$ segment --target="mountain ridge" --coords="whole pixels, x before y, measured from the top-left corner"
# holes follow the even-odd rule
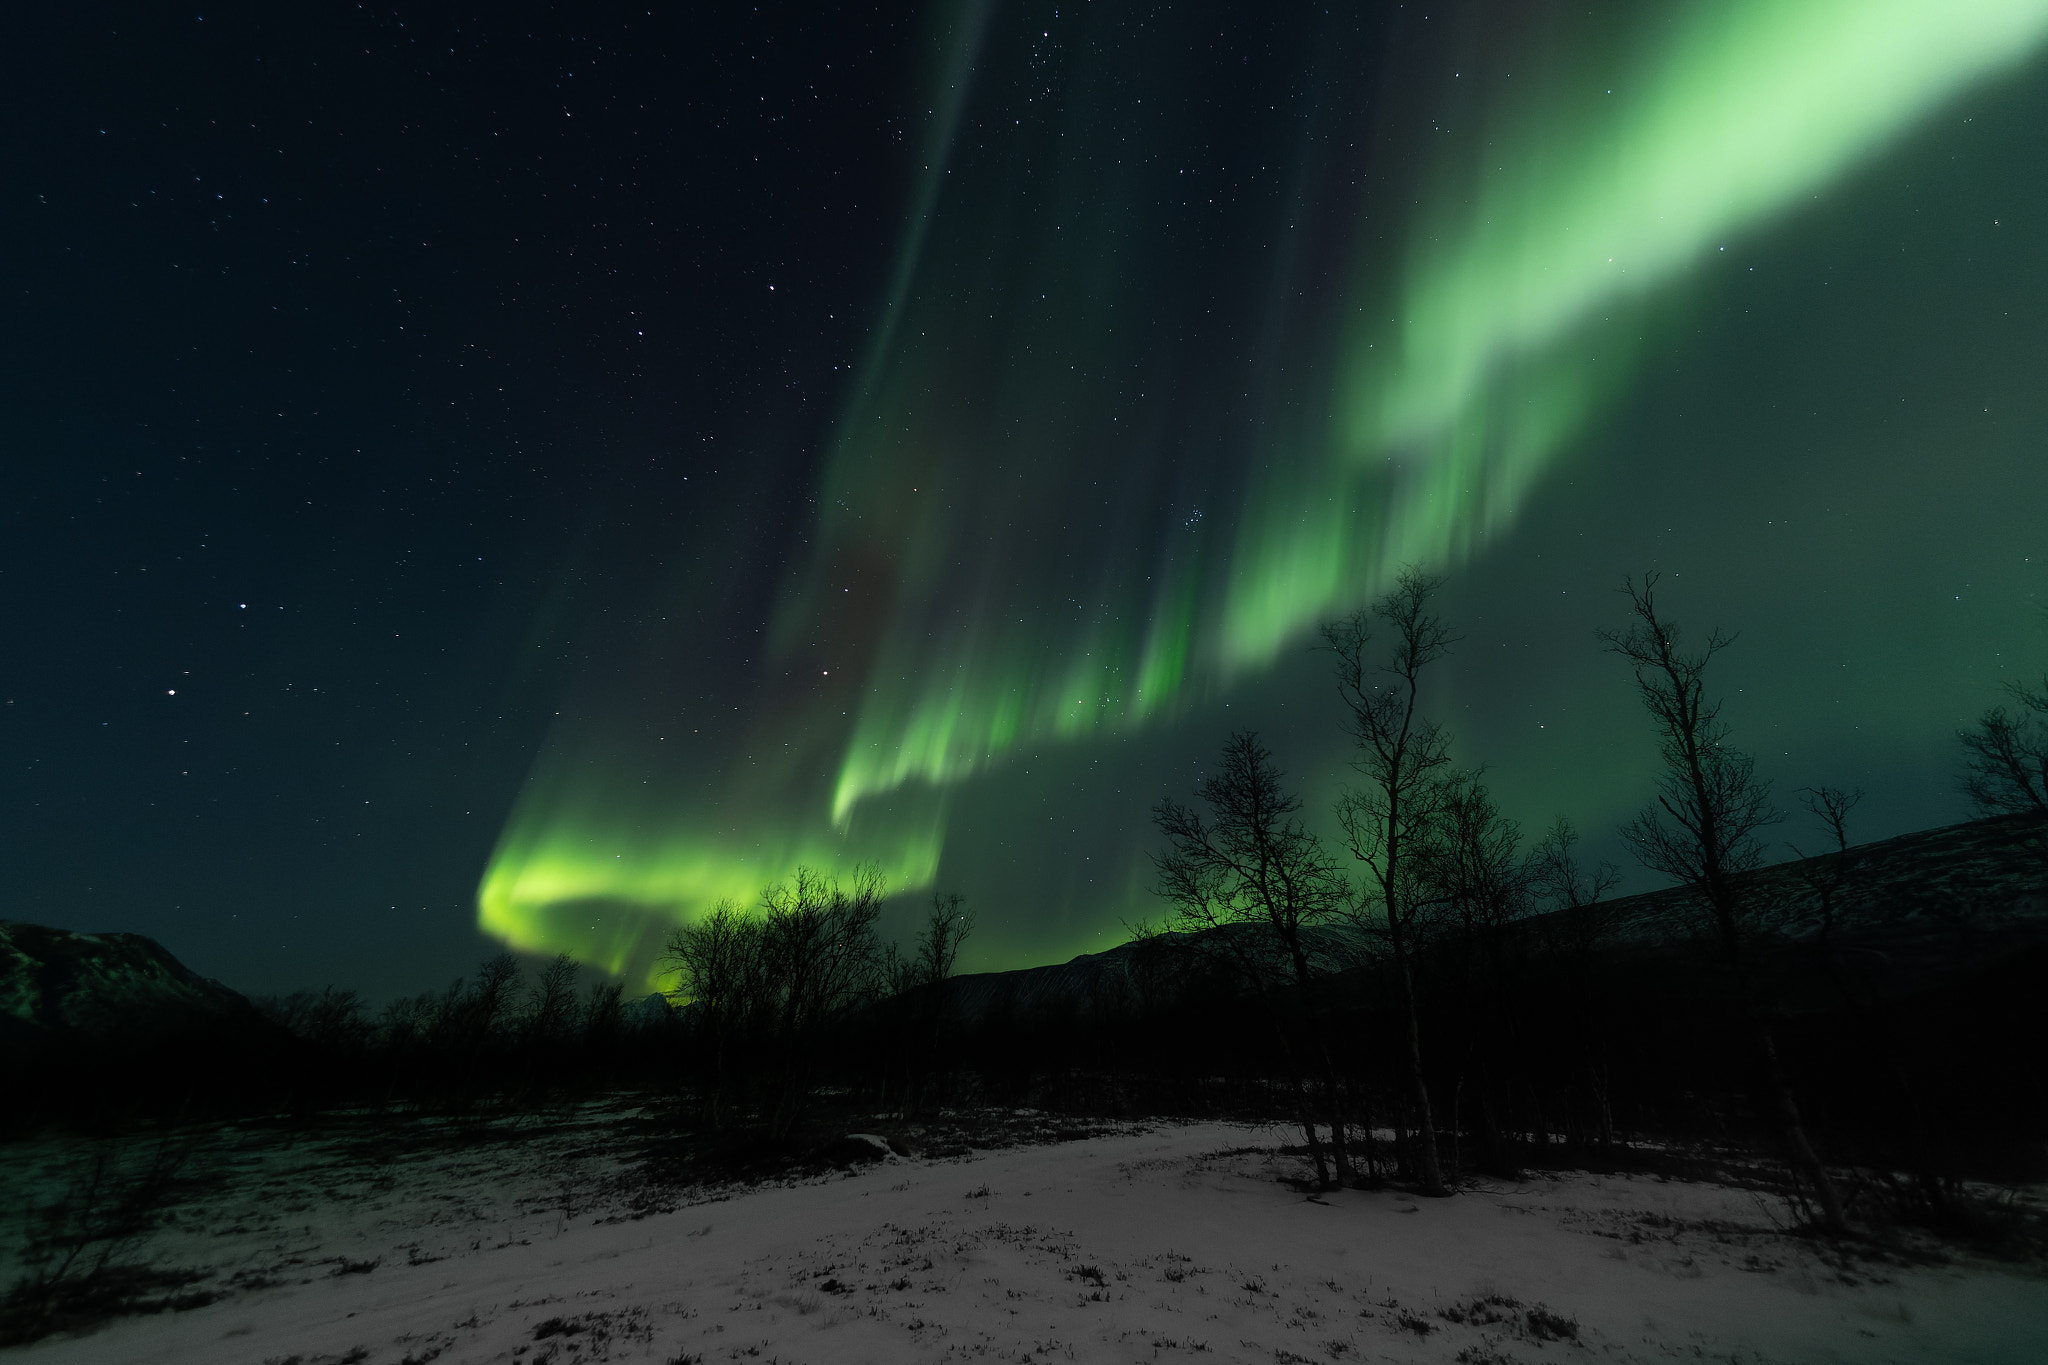
[[[117,1042],[144,1029],[159,1037],[171,1033],[266,1030],[270,1027],[247,997],[190,969],[155,940],[140,934],[116,931],[89,933],[0,919],[0,1045],[26,1049],[63,1040]]]
[[[2048,824],[2020,814],[1960,822],[1757,868],[1738,877],[1755,940],[1766,951],[1846,956],[1872,984],[1889,993],[1907,991],[2021,950],[2048,945]],[[996,1009],[1028,1010],[1067,1001],[1087,1003],[1121,991],[1149,944],[1170,944],[1186,936],[1162,935],[1152,941],[1134,940],[1062,963],[956,976],[948,983],[956,1008],[970,1020]],[[1599,918],[1601,951],[1652,953],[1699,946],[1711,925],[1694,889],[1674,885],[1586,907]],[[1372,931],[1342,924],[1308,926],[1312,957],[1339,969],[1370,956]],[[1553,910],[1514,921],[1516,932],[1531,933],[1562,925],[1572,910]]]

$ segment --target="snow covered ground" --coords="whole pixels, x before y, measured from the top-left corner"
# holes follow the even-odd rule
[[[407,1155],[310,1144],[257,1157],[158,1238],[156,1256],[211,1269],[229,1296],[200,1309],[117,1321],[81,1337],[49,1339],[5,1354],[36,1365],[183,1362],[315,1365],[495,1361],[573,1365],[602,1361],[870,1362],[1015,1361],[1649,1362],[2048,1362],[2048,1282],[2024,1271],[1959,1261],[1938,1265],[1843,1259],[1776,1231],[1773,1211],[1742,1190],[1641,1177],[1575,1175],[1478,1186],[1445,1201],[1352,1191],[1307,1198],[1287,1183],[1301,1171],[1280,1129],[1204,1123],[1127,1128],[1112,1135],[935,1160],[894,1159],[805,1183],[723,1192],[635,1218],[614,1158],[569,1144],[511,1161],[492,1148]]]

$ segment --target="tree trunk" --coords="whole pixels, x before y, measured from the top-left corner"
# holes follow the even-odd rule
[[[1393,1179],[1400,1180],[1411,1179],[1415,1166],[1412,1143],[1410,1141],[1405,1108],[1397,1095],[1393,1103],[1392,1126],[1394,1137]]]
[[[1611,1106],[1603,1068],[1595,1063],[1588,1063],[1588,1083],[1593,1100],[1599,1146],[1603,1153],[1610,1152],[1614,1144],[1614,1130]]]
[[[1419,1012],[1411,969],[1404,957],[1399,967],[1404,1000],[1406,1058],[1415,1110],[1415,1154],[1416,1176],[1425,1194],[1435,1196],[1448,1194],[1438,1153],[1431,1105],[1420,1045]]]
[[[1360,1139],[1364,1155],[1365,1177],[1368,1182],[1376,1184],[1379,1177],[1380,1165],[1377,1155],[1377,1146],[1373,1124],[1373,1111],[1369,1092],[1362,1084],[1359,1089],[1361,1110],[1360,1116],[1361,1126]]]
[[[1331,1130],[1336,1180],[1339,1185],[1350,1182],[1351,1170],[1345,1135],[1345,1123],[1336,1068],[1328,1044],[1329,1031],[1314,993],[1315,983],[1302,950],[1296,942],[1291,945],[1298,988],[1302,994],[1304,1015],[1315,1044],[1323,1078],[1325,1118]]]
[[[1846,1231],[1846,1216],[1839,1192],[1811,1144],[1792,1090],[1782,1068],[1772,1031],[1761,1015],[1752,1015],[1752,1025],[1782,1136],[1794,1168],[1812,1184],[1822,1211],[1822,1224],[1832,1234]]]
[[[1777,1050],[1774,1033],[1762,1005],[1759,986],[1742,951],[1732,892],[1724,883],[1709,883],[1710,901],[1719,923],[1725,957],[1735,977],[1741,1005],[1747,1019],[1786,1153],[1796,1172],[1812,1184],[1822,1211],[1822,1224],[1829,1233],[1843,1233],[1847,1225],[1840,1194],[1813,1147]]]
[[[1315,1168],[1318,1187],[1326,1190],[1332,1187],[1329,1163],[1303,1082],[1298,1070],[1293,1070],[1290,1077],[1296,1100],[1296,1110]]]

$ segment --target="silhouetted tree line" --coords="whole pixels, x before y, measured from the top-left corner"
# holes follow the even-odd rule
[[[1707,684],[1725,634],[1690,646],[1658,602],[1655,576],[1627,583],[1625,625],[1599,638],[1631,676],[1661,758],[1653,797],[1621,832],[1635,858],[1680,886],[1691,913],[1654,934],[1615,918],[1616,867],[1584,858],[1579,831],[1562,816],[1533,841],[1495,803],[1483,769],[1454,761],[1453,737],[1432,711],[1435,668],[1459,641],[1435,607],[1438,579],[1410,571],[1374,606],[1324,630],[1354,775],[1320,834],[1254,732],[1234,734],[1189,803],[1159,802],[1155,884],[1164,918],[1042,990],[1015,974],[960,980],[953,968],[975,920],[958,895],[939,894],[911,945],[885,942],[877,928],[886,887],[869,871],[842,882],[804,868],[748,906],[725,902],[666,941],[669,995],[628,1004],[616,979],[584,983],[567,956],[530,971],[505,954],[444,989],[374,1008],[334,988],[259,1002],[279,1039],[243,1100],[312,1109],[346,1102],[514,1111],[622,1086],[649,1090],[680,1129],[767,1152],[796,1153],[861,1116],[916,1120],[956,1106],[995,1104],[1087,1113],[1269,1116],[1295,1124],[1317,1185],[1398,1180],[1440,1195],[1470,1171],[1512,1174],[1530,1163],[1622,1163],[1645,1135],[1765,1144],[1780,1155],[1793,1200],[1817,1228],[1840,1229],[1880,1204],[1896,1216],[1951,1217],[1965,1178],[2039,1173],[2048,1094],[2024,1043],[2044,1036],[2040,950],[2013,955],[1927,990],[1892,992],[1843,932],[1846,908],[1877,895],[1848,832],[1859,793],[1822,785],[1799,793],[1830,845],[1795,868],[1819,932],[1793,944],[1766,923],[1752,886],[1780,812]],[[2008,821],[2048,870],[2048,678],[2010,691],[1964,734],[1963,788],[1983,815]],[[1964,938],[1972,929],[1938,900],[1919,908]]]
[[[1700,1137],[1777,1151],[1796,1207],[1818,1229],[1839,1230],[1882,1205],[1889,1216],[1948,1217],[1965,1178],[2040,1173],[2048,1091],[2024,1041],[2043,1037],[2048,1011],[2031,983],[2045,956],[2033,949],[1904,996],[1881,989],[1866,953],[1842,948],[1843,908],[1888,893],[1865,883],[1847,825],[1860,793],[1820,785],[1799,793],[1833,845],[1795,872],[1821,923],[1810,941],[1789,942],[1765,919],[1750,876],[1768,861],[1764,833],[1784,818],[1707,686],[1711,664],[1732,640],[1718,631],[1691,647],[1658,602],[1655,576],[1626,584],[1627,625],[1599,637],[1631,675],[1662,759],[1653,798],[1621,832],[1635,858],[1681,887],[1691,914],[1649,938],[1639,923],[1620,936],[1610,897],[1620,871],[1582,857],[1579,832],[1563,817],[1533,842],[1494,802],[1482,770],[1454,763],[1451,734],[1429,712],[1430,671],[1458,641],[1433,607],[1438,581],[1409,572],[1380,603],[1326,629],[1356,775],[1333,811],[1334,841],[1319,836],[1255,733],[1234,734],[1189,803],[1161,801],[1155,887],[1167,913],[1099,966],[1084,989],[989,1001],[941,1039],[938,1070],[956,1076],[954,1093],[994,1102],[1101,1111],[1264,1114],[1293,1121],[1318,1184],[1395,1179],[1441,1194],[1466,1170],[1511,1174],[1530,1162],[1619,1162],[1642,1135]],[[1966,730],[1963,787],[1985,817],[2004,817],[2040,851],[2048,824],[2048,679]]]
[[[914,1116],[935,1099],[933,1070],[941,1030],[954,1021],[944,986],[974,919],[959,895],[934,895],[924,929],[908,954],[875,932],[885,888],[872,871],[857,871],[848,886],[800,867],[789,882],[766,889],[758,913],[731,901],[720,902],[706,918],[671,934],[663,964],[675,974],[681,1031],[690,1043],[686,1070],[695,1118],[711,1129],[756,1126],[776,1144],[787,1140],[807,1115],[823,1074],[854,1071],[877,1103]]]
[[[332,987],[257,1000],[258,1009],[308,1050],[310,1065],[296,1098],[305,1106],[337,1102],[400,1102],[458,1108],[485,1102],[514,1105],[541,1102],[599,1089],[633,1076],[669,1048],[665,1015],[627,1009],[618,978],[581,981],[582,971],[569,955],[560,955],[529,974],[514,955],[502,952],[483,961],[472,977],[373,1009],[356,992]]]
[[[801,867],[787,883],[767,887],[757,908],[723,902],[701,921],[672,932],[662,961],[675,989],[629,1002],[620,978],[587,974],[568,954],[534,965],[500,952],[445,987],[372,1007],[357,991],[333,987],[257,999],[251,1028],[218,1029],[151,1047],[144,1027],[132,1047],[32,1059],[34,1072],[9,1089],[24,1101],[8,1112],[17,1127],[52,1120],[88,1120],[100,1126],[134,1117],[374,1106],[496,1116],[543,1108],[624,1087],[650,1091],[686,1125],[789,1145],[822,1091],[843,1094],[853,1073],[864,1098],[914,1116],[958,1097],[957,1058],[938,1036],[958,1020],[943,986],[975,919],[959,895],[935,895],[924,928],[907,950],[876,933],[885,887],[871,871],[857,871],[847,884]]]
[[[1482,770],[1454,763],[1451,736],[1428,708],[1431,669],[1458,641],[1432,605],[1439,581],[1411,570],[1374,607],[1325,628],[1356,775],[1336,804],[1334,845],[1312,833],[1269,753],[1249,731],[1232,736],[1192,808],[1169,799],[1155,807],[1157,891],[1169,909],[1154,946],[1179,959],[1179,973],[1151,973],[1172,992],[1230,1002],[1245,1049],[1203,1054],[1279,1078],[1263,1094],[1298,1125],[1318,1184],[1393,1176],[1436,1194],[1467,1166],[1504,1174],[1535,1158],[1612,1159],[1625,1131],[1769,1137],[1786,1162],[1795,1202],[1817,1227],[1840,1232],[1852,1217],[1841,1171],[1897,1210],[1937,1216],[1950,1208],[1963,1175],[2038,1159],[2048,1111],[2039,1068],[1990,1041],[2041,1037],[2044,1011],[2012,965],[1996,989],[1954,987],[1902,1001],[1887,998],[1833,942],[1856,872],[1846,821],[1860,794],[1822,785],[1801,794],[1836,846],[1799,869],[1822,920],[1814,955],[1831,998],[1791,1005],[1785,946],[1761,919],[1748,876],[1768,860],[1762,832],[1784,818],[1707,686],[1710,664],[1732,641],[1718,630],[1692,648],[1657,601],[1655,575],[1625,584],[1628,624],[1598,638],[1629,669],[1661,757],[1655,796],[1621,831],[1635,858],[1688,892],[1695,918],[1661,943],[1610,942],[1613,866],[1585,866],[1571,822],[1561,817],[1532,847],[1491,798]],[[2048,824],[2048,684],[2019,685],[1965,734],[1964,789],[1982,813],[2026,823],[2038,853]],[[1176,1007],[1163,998],[1147,1006],[1165,1019]]]

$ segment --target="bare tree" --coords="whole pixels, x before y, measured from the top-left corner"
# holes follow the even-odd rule
[[[1560,816],[1531,853],[1528,875],[1532,889],[1560,911],[1583,911],[1598,906],[1620,882],[1620,868],[1603,860],[1589,870],[1580,863],[1576,848],[1582,838],[1568,817]]]
[[[569,1026],[576,1009],[576,981],[578,966],[569,953],[559,955],[543,969],[529,990],[521,1027],[522,1043],[530,1051],[547,1048],[559,1039]]]
[[[1830,953],[1832,936],[1839,923],[1841,895],[1845,889],[1852,862],[1847,830],[1847,817],[1864,796],[1862,789],[1847,790],[1827,785],[1800,789],[1801,805],[1823,823],[1834,846],[1832,852],[1811,859],[1795,845],[1787,845],[1800,861],[1797,871],[1802,882],[1813,895],[1820,914],[1819,946],[1824,957]]]
[[[518,960],[510,953],[500,951],[480,964],[475,978],[466,985],[459,978],[421,1011],[429,1020],[427,1047],[452,1061],[458,1057],[463,1070],[463,1089],[473,1092],[495,1038],[513,1007],[520,969]]]
[[[520,970],[518,960],[509,953],[500,952],[481,963],[462,1005],[465,1026],[470,1036],[478,1045],[494,1031],[511,1011]]]
[[[1596,1019],[1595,957],[1611,925],[1604,898],[1620,883],[1620,869],[1604,860],[1587,869],[1581,862],[1576,848],[1581,838],[1569,818],[1560,816],[1530,855],[1525,873],[1532,894],[1553,907],[1545,926],[1551,950],[1563,961],[1564,970],[1558,982],[1561,1011],[1577,1038],[1600,1145],[1605,1149],[1615,1143],[1608,1033]]]
[[[2016,682],[2005,687],[2013,707],[2000,704],[1988,709],[1973,728],[1958,733],[1966,755],[1960,786],[1982,816],[2026,814],[2048,819],[2048,676],[2036,687]]]
[[[883,950],[880,972],[887,1000],[879,1015],[886,1041],[881,1053],[901,1068],[901,1096],[899,1108],[907,1116],[916,1114],[924,1103],[932,1062],[944,1029],[957,1018],[956,1001],[944,985],[952,975],[960,948],[974,928],[975,916],[959,893],[933,893],[926,924],[908,955],[891,942]],[[883,1099],[888,1095],[889,1077],[886,1062],[881,1082]]]
[[[1738,877],[1760,865],[1764,851],[1760,831],[1783,818],[1770,801],[1769,783],[1755,775],[1754,758],[1728,743],[1729,727],[1721,718],[1722,702],[1708,697],[1704,681],[1712,659],[1733,641],[1717,628],[1698,651],[1681,647],[1679,626],[1658,614],[1654,592],[1657,574],[1624,584],[1634,619],[1626,629],[1599,632],[1607,648],[1630,664],[1638,693],[1658,736],[1662,766],[1656,803],[1643,809],[1623,830],[1624,839],[1644,865],[1689,885],[1706,905],[1726,964],[1732,974],[1771,1095],[1780,1131],[1796,1171],[1812,1184],[1826,1228],[1839,1232],[1846,1226],[1840,1195],[1811,1143],[1778,1054],[1774,1033],[1759,993],[1749,951],[1753,926]]]
[[[704,1102],[705,1120],[715,1128],[728,1120],[739,1050],[759,1001],[762,935],[759,923],[737,902],[722,899],[704,919],[671,932],[660,965],[678,978],[670,999],[691,1007],[693,1030],[711,1071]]]
[[[960,949],[975,927],[975,912],[966,906],[965,898],[957,893],[934,893],[926,926],[919,940],[913,967],[918,983],[935,988],[950,978]]]
[[[603,1055],[616,1045],[623,1014],[622,998],[625,982],[621,979],[593,981],[588,990],[580,1012],[580,1027],[586,1050],[597,1055]]]
[[[1484,783],[1481,769],[1450,773],[1438,784],[1435,821],[1413,848],[1423,902],[1437,908],[1459,991],[1467,1039],[1454,1098],[1452,1133],[1463,1131],[1460,1116],[1467,1078],[1475,1069],[1483,1160],[1490,1170],[1507,1174],[1513,1167],[1502,1141],[1495,1082],[1495,1057],[1505,1059],[1509,1076],[1528,1071],[1519,1049],[1517,1024],[1510,1006],[1514,972],[1507,927],[1527,909],[1528,889],[1525,866],[1519,855],[1520,827],[1501,812]],[[1532,1131],[1548,1133],[1540,1121]]]
[[[965,898],[957,892],[933,893],[928,918],[913,947],[907,955],[893,943],[885,945],[880,973],[890,997],[906,997],[933,990],[950,977],[960,948],[972,931],[976,919],[972,910],[965,908]]]
[[[883,953],[874,929],[883,894],[880,876],[869,868],[856,868],[849,886],[800,866],[788,882],[766,889],[760,951],[770,1022],[770,1136],[787,1137],[808,1104],[817,1051],[826,1026],[876,989]]]
[[[424,1040],[434,996],[431,991],[416,997],[402,997],[390,1001],[378,1015],[374,1028],[374,1035],[379,1046],[388,1053],[395,1055],[410,1052]]]
[[[1509,922],[1526,908],[1527,872],[1518,854],[1521,838],[1520,826],[1501,812],[1483,781],[1483,769],[1450,773],[1440,784],[1434,804],[1436,816],[1427,838],[1418,843],[1416,853],[1421,877],[1428,889],[1428,899],[1444,907],[1467,933],[1479,935]]]
[[[1337,810],[1351,855],[1368,867],[1358,904],[1361,922],[1383,933],[1391,952],[1404,1020],[1405,1063],[1416,1112],[1416,1167],[1421,1187],[1429,1194],[1446,1194],[1422,1050],[1414,965],[1426,910],[1413,848],[1424,841],[1440,804],[1441,780],[1450,763],[1450,733],[1421,709],[1424,671],[1447,655],[1458,639],[1431,605],[1442,580],[1412,567],[1401,572],[1395,587],[1370,609],[1325,626],[1322,637],[1335,658],[1338,692],[1348,712],[1347,729],[1355,747],[1350,763],[1364,780],[1341,796]],[[1368,655],[1377,621],[1391,636],[1385,659],[1376,662]]]
[[[263,1014],[297,1036],[335,1055],[354,1055],[368,1046],[375,1033],[375,1026],[367,1014],[364,1003],[356,991],[327,986],[317,990],[301,990],[282,997],[261,997],[252,1001]]]
[[[1884,1059],[1904,1125],[1905,1152],[1912,1177],[1912,1190],[1929,1213],[1939,1217],[1950,1212],[1951,1190],[1940,1174],[1940,1142],[1921,1089],[1904,1060],[1908,1050],[1901,1044],[1895,1011],[1866,977],[1856,989],[1849,957],[1838,950],[1832,936],[1840,925],[1844,901],[1858,871],[1859,857],[1848,840],[1848,817],[1864,795],[1861,789],[1847,790],[1825,785],[1801,790],[1801,804],[1824,825],[1832,850],[1810,858],[1794,845],[1791,850],[1800,860],[1794,872],[1814,899],[1821,922],[1816,944],[1824,966],[1845,1005],[1858,1020],[1858,1029],[1871,1048]]]
[[[423,1047],[430,1052],[451,1054],[461,1047],[469,1014],[468,1010],[469,990],[467,980],[457,977],[441,992],[424,992],[417,1000],[418,1009],[416,1017]]]
[[[1308,1022],[1304,1044],[1318,1067],[1338,1182],[1350,1178],[1339,1089],[1304,930],[1343,912],[1350,888],[1316,836],[1299,820],[1300,799],[1283,788],[1283,776],[1253,732],[1235,733],[1225,745],[1219,770],[1197,782],[1197,795],[1210,809],[1210,819],[1168,798],[1154,806],[1153,821],[1170,845],[1154,856],[1156,892],[1171,905],[1168,928],[1193,935],[1197,950],[1226,956],[1269,1009],[1299,1103],[1299,1116],[1322,1187],[1331,1186],[1331,1172],[1285,1022],[1288,1010],[1278,988],[1291,982]]]

